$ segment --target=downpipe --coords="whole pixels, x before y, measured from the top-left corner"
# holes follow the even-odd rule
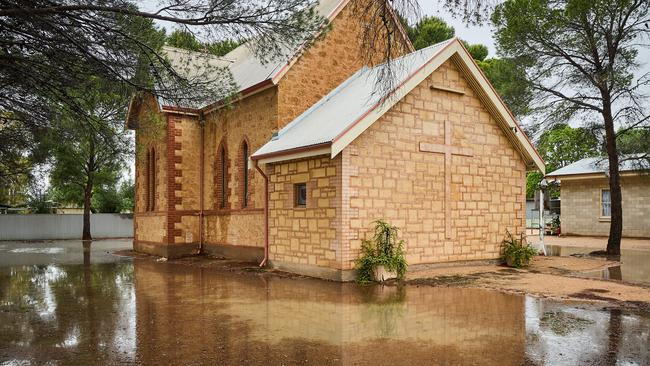
[[[259,266],[260,267],[266,266],[269,258],[269,196],[268,192],[269,188],[268,177],[262,170],[259,166],[257,160],[254,160],[254,166],[257,171],[261,174],[264,179],[264,257]]]
[[[203,254],[203,250],[204,234],[203,230],[204,224],[204,152],[205,148],[204,143],[204,128],[205,122],[204,115],[202,112],[199,114],[200,136],[200,167],[199,165],[200,172],[200,176],[199,193],[200,197],[199,202],[199,234],[198,255]]]

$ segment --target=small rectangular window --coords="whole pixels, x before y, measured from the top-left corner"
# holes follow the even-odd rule
[[[605,189],[601,190],[601,216],[604,217],[611,217],[611,201],[610,190],[608,189]]]
[[[303,208],[306,207],[307,196],[307,192],[306,183],[300,183],[294,185],[294,203],[295,207]]]

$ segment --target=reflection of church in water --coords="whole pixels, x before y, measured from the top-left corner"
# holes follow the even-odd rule
[[[533,364],[595,364],[618,356],[618,345],[623,338],[619,331],[629,337],[634,333],[619,329],[610,334],[612,324],[621,326],[621,312],[581,311],[567,308],[565,304],[487,290],[449,287],[415,286],[360,286],[307,279],[296,279],[252,274],[246,275],[173,265],[163,268],[158,263],[136,262],[134,277],[137,303],[138,354],[144,360],[158,360],[163,349],[170,362],[233,364],[291,364],[298,359],[313,364],[356,365],[361,364],[384,365],[510,365]],[[557,331],[553,316],[561,323],[567,316],[585,320],[586,328],[572,328],[569,320],[565,334]],[[592,344],[585,349],[584,342]]]

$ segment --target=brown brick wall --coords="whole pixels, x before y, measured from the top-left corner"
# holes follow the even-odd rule
[[[158,112],[156,102],[151,96],[145,96],[138,112],[138,120],[139,126],[135,133],[136,145],[135,172],[135,208],[134,231],[135,240],[141,240],[153,242],[164,242],[166,238],[166,218],[168,181],[167,176],[167,145],[166,116]],[[149,193],[147,174],[149,165],[147,159],[151,150],[155,151],[155,192],[153,206],[153,210],[148,210],[147,197]]]
[[[200,149],[200,127],[197,117],[178,114],[169,114],[167,123],[168,135],[174,137],[168,144],[167,154],[170,162],[168,166],[169,186],[168,193],[170,206],[167,213],[168,243],[173,244],[179,244],[198,243],[199,239],[198,232],[198,219],[197,214],[200,207],[199,203]]]
[[[270,231],[269,235],[270,255],[271,260],[341,269],[337,252],[340,246],[340,238],[338,234],[340,226],[341,201],[340,197],[341,185],[341,158],[331,159],[327,156],[270,165],[268,169],[269,183],[269,221]],[[294,187],[295,183],[307,183],[307,204],[305,208],[294,208]]]
[[[308,49],[304,53],[281,80],[278,86],[279,113],[278,128],[283,127],[335,88],[350,76],[364,66],[364,59],[360,56],[361,46],[361,34],[359,15],[354,13],[360,11],[357,7],[359,0],[350,2],[331,23],[331,28],[324,38],[318,41]],[[409,52],[406,43],[395,43],[394,56],[398,56]],[[384,56],[382,52],[377,51],[378,62]],[[398,42],[402,42],[404,38],[397,36]]]
[[[167,148],[167,136],[165,127],[166,121],[165,115],[156,112],[157,107],[154,99],[146,96],[138,114],[139,127],[136,131],[135,187],[135,213],[147,212],[147,179],[148,165],[147,160],[148,154],[152,149],[155,150],[155,202],[154,207],[155,211],[164,211],[167,207],[167,198],[166,194],[167,184],[167,174],[166,170],[167,160],[166,152]]]
[[[141,241],[161,243],[166,242],[166,225],[167,217],[165,213],[155,213],[153,214],[136,214],[134,220],[134,225],[136,225],[137,229],[134,233],[134,239],[137,241]]]
[[[241,179],[244,160],[241,154],[242,141],[247,140],[249,145],[249,155],[253,153],[271,138],[273,132],[304,111],[362,66],[362,61],[358,54],[359,44],[359,21],[351,15],[352,8],[349,4],[334,21],[332,30],[308,49],[289,70],[278,86],[265,90],[241,100],[226,108],[206,112],[204,132],[204,190],[203,194],[205,214],[204,233],[206,243],[251,246],[263,246],[263,214],[264,200],[263,179],[252,166],[248,168],[249,182],[248,204],[243,208]],[[199,188],[200,172],[200,126],[197,118],[179,114],[170,114],[167,122],[166,137],[161,140],[160,153],[156,153],[160,166],[155,179],[161,183],[157,188],[156,211],[167,217],[162,225],[166,225],[165,241],[171,243],[183,243],[198,242],[200,198]],[[223,208],[218,200],[221,185],[218,173],[218,148],[222,144],[227,147],[228,159],[228,199]],[[136,179],[138,200],[142,201],[144,192],[137,182],[141,177]],[[136,175],[145,175],[142,164],[136,164]],[[152,103],[142,109],[157,111],[157,106]],[[401,54],[404,48],[397,47],[394,54]]]
[[[205,243],[250,246],[263,246],[264,223],[263,219],[264,197],[264,180],[252,165],[248,167],[249,185],[248,206],[242,208],[242,171],[244,164],[241,147],[244,140],[248,143],[249,155],[253,153],[270,139],[277,123],[277,92],[275,88],[271,88],[237,102],[231,106],[206,115],[205,140],[204,206],[206,210],[205,227]],[[218,151],[221,144],[227,146],[228,172],[228,201],[225,207],[220,207],[217,199],[221,188],[220,183],[215,185],[215,178],[219,176]],[[195,184],[198,188],[198,179]]]
[[[522,159],[456,68],[451,62],[447,62],[408,95],[351,144],[343,153],[344,165],[349,175],[349,191],[343,194],[349,198],[349,226],[342,229],[350,248],[343,247],[341,253],[344,266],[351,268],[360,248],[361,240],[372,235],[372,220],[383,218],[401,228],[401,238],[406,241],[407,260],[410,264],[498,258],[499,246],[508,229],[515,234],[523,231],[525,215],[524,195],[525,167]],[[451,239],[446,239],[444,202],[445,196],[445,155],[418,151],[420,142],[444,144],[444,120],[450,121],[452,126],[452,145],[473,149],[473,157],[452,156],[451,172]],[[443,91],[429,89],[429,83],[465,91],[465,96]]]
[[[562,180],[561,187],[561,227],[564,234],[603,236],[609,236],[610,220],[601,217],[601,208],[600,201],[601,189],[608,189],[608,182],[606,178],[583,180]],[[622,189],[623,225],[623,236],[632,237],[650,237],[650,177],[646,176],[622,177],[621,184]]]

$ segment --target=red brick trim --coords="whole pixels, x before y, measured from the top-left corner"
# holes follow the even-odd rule
[[[259,214],[264,212],[264,209],[260,208],[248,208],[244,209],[238,209],[216,210],[204,210],[204,216],[225,216],[229,215],[248,214]]]
[[[182,231],[175,228],[175,224],[181,222],[181,215],[176,210],[176,205],[182,205],[182,197],[176,195],[176,191],[182,191],[182,184],[176,182],[176,177],[182,177],[182,170],[176,169],[177,163],[179,167],[182,162],[182,156],[176,156],[176,151],[180,151],[182,147],[180,142],[176,142],[176,136],[181,137],[182,130],[176,128],[176,123],[181,122],[181,117],[177,115],[173,115],[167,114],[167,154],[168,182],[167,189],[168,201],[167,224],[167,231],[166,236],[162,240],[170,244],[175,243],[175,236],[182,236]]]
[[[221,141],[217,149],[214,170],[214,179],[213,183],[214,189],[215,203],[214,208],[217,210],[230,209],[230,194],[231,170],[227,147],[226,136],[224,136]],[[224,175],[224,167],[225,169],[225,178]]]
[[[146,212],[137,212],[133,213],[134,217],[149,217],[162,216],[167,214],[167,211],[150,211]]]

